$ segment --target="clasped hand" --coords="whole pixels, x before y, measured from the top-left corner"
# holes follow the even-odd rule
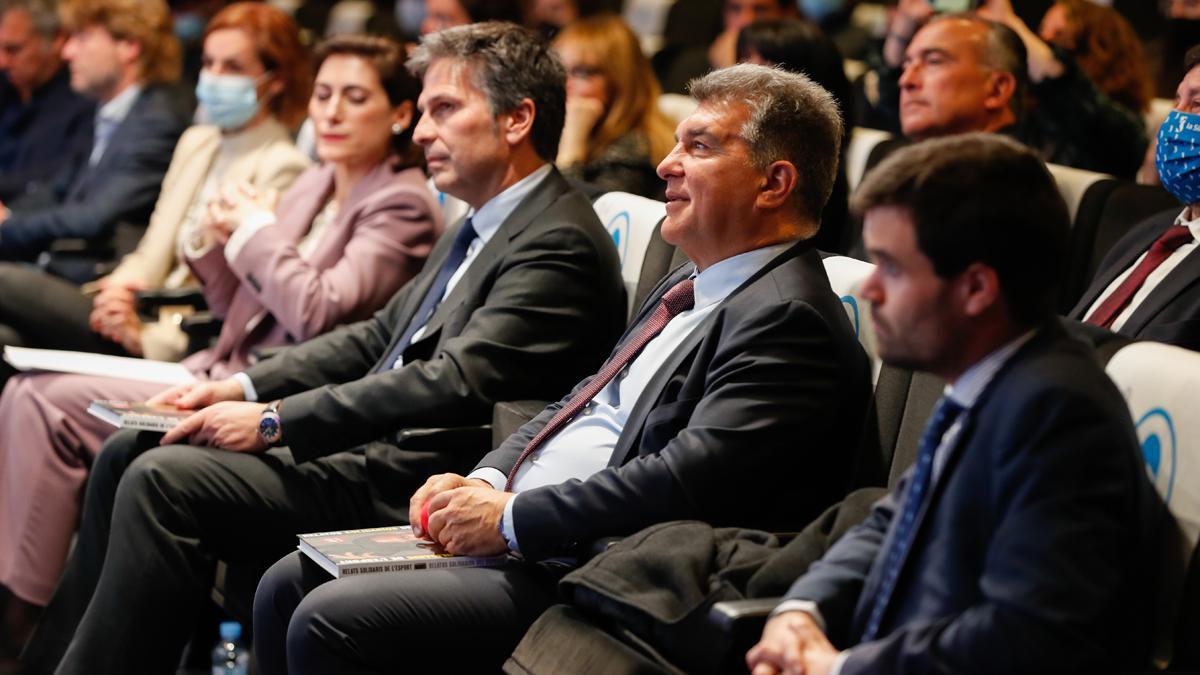
[[[239,225],[255,213],[273,211],[279,196],[275,189],[260,191],[246,183],[230,188],[223,188],[216,197],[209,201],[202,225],[210,236],[220,243],[225,244]]]
[[[235,379],[190,383],[173,387],[149,399],[150,404],[174,406],[181,409],[198,410],[164,435],[160,443],[166,445],[183,441],[238,452],[255,452],[265,450],[267,446],[258,433],[258,424],[265,404],[241,401],[243,394],[241,386]]]
[[[827,675],[839,653],[832,645],[810,615],[801,611],[789,611],[774,616],[766,623],[761,640],[747,653],[746,662],[752,675]]]
[[[468,478],[455,474],[440,474],[430,478],[410,499],[409,520],[415,533],[436,542],[451,554],[484,556],[501,554],[507,550],[507,544],[499,531],[499,525],[507,503],[514,495],[508,492],[497,490],[484,480]],[[422,527],[422,511],[428,509],[428,529]]]

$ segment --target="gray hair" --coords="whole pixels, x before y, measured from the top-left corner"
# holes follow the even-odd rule
[[[58,14],[55,0],[0,0],[0,17],[11,11],[21,10],[29,13],[34,30],[45,40],[52,40],[62,32],[61,20]]]
[[[526,98],[533,102],[536,112],[531,132],[532,145],[539,156],[548,161],[555,159],[565,116],[565,70],[546,42],[533,31],[510,23],[490,21],[451,28],[426,36],[407,62],[407,68],[421,80],[433,62],[442,59],[453,59],[471,67],[474,84],[485,94],[494,116],[515,110]]]
[[[786,71],[778,67],[741,64],[715,71],[689,83],[689,92],[699,103],[714,102],[718,103],[739,102],[749,107],[750,115],[740,134],[749,146],[752,160],[757,168],[764,169],[773,162],[782,160],[792,163],[799,173],[799,199],[795,199],[795,208],[801,216],[819,223],[822,210],[830,196],[837,172],[844,124],[837,102],[829,92],[805,75]]]

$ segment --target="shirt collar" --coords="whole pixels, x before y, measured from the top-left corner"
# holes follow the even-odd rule
[[[529,195],[540,181],[550,173],[551,165],[547,163],[507,188],[484,204],[480,209],[468,211],[468,215],[479,239],[487,242],[515,207]]]
[[[1188,227],[1194,240],[1200,241],[1200,209],[1196,209],[1197,217],[1191,220],[1186,219],[1190,207],[1185,207],[1176,219],[1174,224]]]
[[[1002,366],[1013,356],[1016,351],[1036,334],[1036,329],[1032,329],[998,348],[966,370],[956,381],[946,386],[944,390],[945,396],[966,409],[973,407],[979,397]]]
[[[694,309],[701,309],[725,299],[732,292],[784,251],[793,246],[795,242],[786,242],[745,252],[722,260],[713,264],[698,274],[693,273],[695,278],[694,291]]]
[[[96,114],[97,120],[101,119],[111,122],[115,125],[121,123],[128,115],[142,89],[140,85],[135,84],[127,87],[118,95],[98,108]]]

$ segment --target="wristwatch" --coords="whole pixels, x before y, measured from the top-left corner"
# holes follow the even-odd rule
[[[272,402],[262,411],[258,427],[258,434],[268,446],[275,446],[279,444],[282,438],[282,428],[278,411],[282,400],[277,400]]]

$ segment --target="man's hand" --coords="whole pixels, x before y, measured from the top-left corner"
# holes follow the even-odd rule
[[[440,493],[460,487],[476,484],[487,484],[483,481],[473,481],[457,474],[448,473],[435,475],[428,478],[424,485],[416,491],[410,499],[409,522],[415,534],[422,537],[431,538],[423,529],[422,514],[428,501]]]
[[[773,675],[785,673],[799,675],[828,675],[834,661],[839,653],[832,645],[810,615],[801,611],[787,611],[772,618],[766,623],[761,640],[747,653],[746,662],[752,675]]]
[[[160,393],[149,399],[148,403],[156,405],[166,405],[188,410],[197,410],[219,402],[228,401],[244,401],[244,392],[240,383],[231,377],[223,380],[200,382],[194,382],[175,386]]]
[[[499,531],[499,524],[508,501],[515,496],[511,493],[498,490],[483,481],[471,481],[474,485],[458,487],[440,492],[429,500],[428,536],[438,543],[448,552],[454,554],[484,556],[501,554],[507,550],[507,543]]]
[[[208,446],[238,452],[259,452],[268,448],[257,430],[261,414],[267,405],[256,403],[226,401],[209,406],[189,416],[164,435],[160,445],[168,445],[186,440],[190,444]]]

